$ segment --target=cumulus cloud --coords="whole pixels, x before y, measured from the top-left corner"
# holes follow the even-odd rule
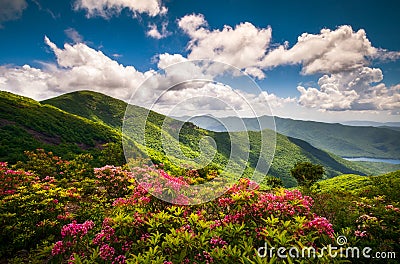
[[[45,42],[55,54],[57,60],[57,64],[44,64],[43,69],[34,68],[28,65],[25,65],[21,67],[1,66],[0,73],[0,89],[18,93],[36,99],[45,99],[60,94],[77,90],[85,90],[87,89],[101,92],[120,99],[128,100],[137,87],[154,71],[141,72],[137,70],[132,66],[124,66],[106,56],[100,51],[95,50],[82,43],[71,45],[66,43],[63,49],[57,47],[49,38],[45,37]]]
[[[135,15],[139,13],[145,13],[153,17],[158,15],[162,15],[167,13],[167,7],[163,6],[160,0],[76,0],[74,6],[75,10],[85,10],[88,17],[100,16],[105,18],[109,18],[114,15],[119,15],[123,9],[127,8]]]
[[[272,93],[269,93],[265,91],[263,91],[261,96],[259,96],[256,100],[257,103],[262,104],[266,102],[268,103],[268,104],[273,110],[278,108],[282,108],[286,106],[287,104],[294,103],[297,101],[296,98],[289,97],[285,98],[278,97],[278,96]]]
[[[146,33],[147,36],[157,39],[161,39],[166,37],[170,35],[170,31],[169,33],[167,29],[168,23],[169,22],[163,22],[161,25],[161,30],[160,32],[156,24],[149,24],[149,29]]]
[[[163,69],[171,65],[178,63],[187,61],[188,59],[184,57],[180,54],[173,54],[165,53],[157,56],[158,58],[158,65],[157,63],[158,68]]]
[[[25,65],[21,67],[14,67],[0,66],[0,90],[4,90],[37,99],[41,99],[51,97],[58,94],[56,90],[59,89],[55,76],[51,73],[46,72],[28,65]]]
[[[178,26],[190,37],[190,41],[187,47],[189,51],[188,59],[211,59],[233,65],[241,69],[247,70],[247,73],[259,77],[264,77],[257,65],[264,56],[271,39],[271,33],[272,31],[270,27],[260,29],[248,22],[241,23],[233,27],[225,25],[222,30],[217,29],[213,30],[208,29],[207,23],[203,15],[199,14],[190,14],[178,20]]]
[[[301,86],[297,88],[300,93],[299,103],[304,106],[324,110],[336,111],[351,110],[361,111],[366,110],[386,110],[396,112],[400,111],[400,84],[389,88],[384,83],[380,83],[383,79],[383,75],[381,70],[376,68],[363,67],[353,71],[337,73],[329,75],[325,75],[320,78],[318,82],[320,89],[314,88],[305,88]]]
[[[302,66],[302,74],[306,75],[318,73],[328,74],[351,71],[368,66],[372,60],[377,59],[383,61],[400,59],[400,52],[373,47],[364,30],[354,31],[351,26],[345,25],[332,30],[323,28],[318,34],[303,33],[291,48],[286,41],[277,47],[270,44],[272,32],[270,27],[260,29],[247,22],[241,23],[233,27],[226,25],[221,29],[209,29],[207,21],[202,14],[192,14],[185,16],[178,20],[178,25],[190,38],[187,48],[189,52],[188,59],[212,59],[233,65],[243,70],[248,74],[259,79],[265,78],[264,71],[282,65],[293,65],[298,64]]]
[[[65,30],[64,31],[64,32],[67,36],[69,38],[75,43],[78,43],[83,42],[83,38],[79,33],[78,31],[73,28],[69,28]]]
[[[22,14],[24,9],[28,6],[26,1],[24,0],[0,0],[0,28],[3,28],[2,23],[6,21],[15,20],[21,17]]]
[[[299,37],[297,42],[290,50],[286,45],[282,45],[268,53],[261,63],[262,67],[273,67],[285,64],[302,64],[302,74],[313,74],[318,72],[323,73],[332,73],[353,70],[364,66],[368,64],[368,58],[374,56],[378,50],[372,46],[366,35],[365,31],[361,29],[355,32],[350,26],[342,26],[334,30],[326,29],[322,29],[320,34],[314,34],[304,33]]]
[[[295,102],[295,98],[280,98],[274,94],[269,94],[265,91],[257,94],[244,91],[237,89],[225,84],[217,82],[199,82],[183,83],[161,94],[157,101],[157,104],[153,105],[153,109],[159,112],[172,116],[196,115],[203,114],[211,114],[218,117],[227,116],[232,116],[251,117],[272,114],[271,109],[283,108],[287,103]]]

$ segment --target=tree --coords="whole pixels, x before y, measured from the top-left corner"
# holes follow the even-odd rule
[[[309,162],[298,162],[294,167],[291,171],[290,170],[292,176],[298,181],[299,185],[307,187],[309,187],[314,183],[323,177],[323,175],[325,171],[322,165],[317,164],[313,164]]]

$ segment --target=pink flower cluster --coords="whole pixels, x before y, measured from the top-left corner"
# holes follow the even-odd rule
[[[65,252],[65,250],[64,246],[63,241],[57,241],[53,247],[52,249],[52,253],[53,257],[55,255],[61,254]]]
[[[115,231],[110,225],[111,224],[109,219],[107,217],[103,222],[103,224],[101,232],[97,234],[93,240],[93,244],[98,245],[100,245],[108,241],[112,241],[113,237],[114,237]]]
[[[79,237],[79,238],[83,238],[94,226],[94,222],[90,220],[89,221],[85,221],[83,224],[79,224],[74,220],[72,223],[65,225],[62,227],[61,232],[62,238],[66,238],[64,237],[69,236],[75,239]]]
[[[189,185],[187,181],[182,177],[173,177],[163,170],[148,166],[145,166],[141,168],[138,167],[132,168],[132,172],[127,173],[129,179],[133,178],[133,174],[137,183],[132,195],[128,198],[117,198],[112,205],[117,206],[121,206],[141,204],[146,204],[150,203],[152,199],[148,192],[158,197],[165,197],[173,203],[180,204],[189,204],[190,202],[188,197],[184,194],[186,189]],[[104,178],[104,174],[111,174],[107,171],[119,169],[108,166],[102,168],[96,169],[98,179]]]
[[[120,255],[118,256],[113,260],[112,264],[126,264],[126,257],[124,255]]]
[[[15,194],[18,187],[26,184],[33,180],[33,176],[31,173],[17,170],[18,171],[9,169],[6,162],[0,162],[0,196],[11,195]]]
[[[126,170],[124,170],[120,167],[111,166],[107,165],[100,168],[95,168],[94,171],[95,177],[99,180],[99,184],[103,186],[107,192],[108,195],[112,197],[116,197],[127,194],[129,191],[128,187],[131,185],[131,180],[135,178],[133,173]]]
[[[99,252],[100,257],[104,260],[111,260],[113,257],[115,253],[115,249],[107,244],[105,244],[100,247],[100,254]]]
[[[214,260],[211,256],[209,252],[205,251],[201,252],[203,253],[199,253],[195,255],[195,259],[200,261],[204,261],[204,263],[209,264],[209,263],[213,263],[214,261]]]
[[[217,237],[213,237],[212,239],[211,237],[210,243],[212,246],[213,249],[215,247],[227,245],[227,242],[222,239],[223,238]]]
[[[236,193],[240,191],[244,191],[255,190],[259,189],[259,185],[257,183],[246,178],[241,178],[238,183],[234,184],[227,192],[227,194],[234,193]]]
[[[222,197],[218,199],[219,206],[224,207],[228,206],[234,203],[234,200],[232,198],[228,197]]]
[[[305,227],[310,228],[315,228],[317,229],[319,233],[325,233],[332,238],[333,238],[333,235],[334,231],[332,227],[332,224],[324,217],[320,217],[315,215],[313,220],[305,224]]]
[[[366,237],[367,236],[367,232],[365,231],[356,230],[355,232],[355,236],[360,237]]]

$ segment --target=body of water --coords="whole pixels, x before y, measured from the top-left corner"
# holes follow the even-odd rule
[[[350,161],[358,161],[375,162],[380,162],[394,164],[400,164],[400,160],[398,159],[387,159],[373,158],[361,157],[353,158],[347,157],[343,157],[343,159]]]

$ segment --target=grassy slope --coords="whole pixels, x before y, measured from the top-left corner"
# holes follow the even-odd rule
[[[327,170],[327,176],[332,177],[344,173],[358,173],[362,174],[369,171],[352,163],[343,160],[338,157],[320,150],[301,140],[300,140],[277,134],[277,146],[274,160],[269,173],[272,175],[281,177],[287,186],[294,186],[295,180],[290,176],[289,171],[297,161],[309,161],[324,165]],[[43,103],[50,104],[72,113],[86,117],[94,121],[98,121],[111,126],[117,129],[121,128],[123,116],[127,105],[121,101],[105,95],[89,91],[82,91],[64,95],[41,102]],[[204,136],[210,136],[216,140],[218,148],[218,153],[214,160],[215,163],[225,163],[229,155],[230,150],[229,145],[229,133],[217,133],[197,128],[188,123],[184,125],[180,135],[181,146],[189,156],[196,156],[198,147],[197,141]],[[159,139],[160,137],[160,129],[165,117],[157,113],[151,112],[147,121],[150,123],[148,132],[150,145],[155,152],[159,152],[154,155],[159,155],[162,150]],[[131,111],[139,123],[145,121],[144,113],[146,112],[143,108],[132,106]],[[252,140],[252,153],[250,153],[250,164],[254,165],[257,154],[257,150],[260,146],[256,145],[257,140]],[[181,122],[168,120],[176,123],[178,128]],[[256,133],[251,137],[258,137]]]
[[[0,160],[5,160],[12,163],[23,158],[23,151],[38,148],[43,148],[54,151],[56,154],[65,156],[69,153],[78,153],[87,150],[93,149],[109,141],[118,141],[120,137],[120,133],[113,129],[100,123],[95,122],[79,116],[68,113],[53,106],[41,104],[31,99],[6,92],[0,92]]]
[[[384,192],[388,198],[393,200],[398,200],[399,198],[398,193],[392,191],[400,189],[400,170],[396,171],[385,174],[376,176],[363,176],[351,174],[341,175],[334,178],[318,182],[321,192],[348,192],[354,195],[361,195],[366,193],[367,191],[369,195],[376,193],[376,195],[382,195]]]

